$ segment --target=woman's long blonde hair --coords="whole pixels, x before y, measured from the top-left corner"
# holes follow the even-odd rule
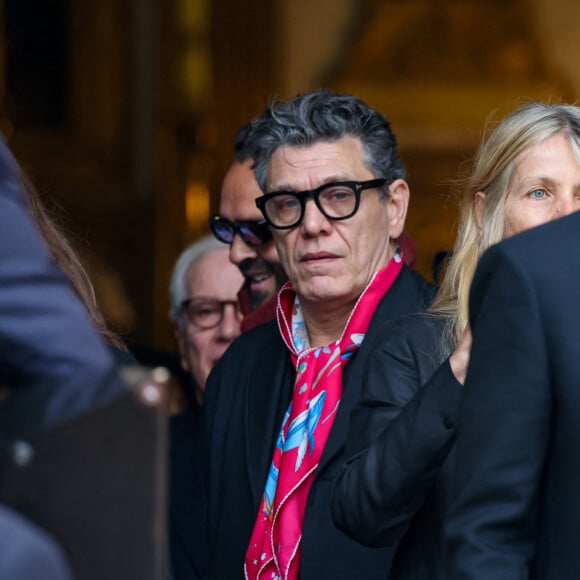
[[[512,176],[519,158],[523,152],[560,132],[567,137],[576,156],[580,159],[580,107],[565,104],[553,105],[537,102],[531,102],[519,107],[502,120],[480,147],[474,161],[472,173],[464,185],[460,207],[460,219],[456,243],[437,296],[430,312],[445,316],[448,321],[443,342],[453,350],[466,327],[468,322],[468,304],[470,287],[479,258],[487,248],[503,239],[506,225],[505,205]],[[476,213],[476,195],[479,191],[485,195],[480,224]]]

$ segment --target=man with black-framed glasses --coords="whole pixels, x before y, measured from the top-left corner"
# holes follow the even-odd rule
[[[174,580],[205,578],[205,560],[203,523],[205,510],[201,464],[200,417],[207,377],[216,362],[240,333],[241,314],[237,298],[237,292],[243,280],[239,270],[229,261],[228,248],[208,234],[189,246],[180,254],[174,266],[170,283],[170,316],[179,348],[181,366],[187,378],[181,384],[186,400],[180,409],[174,409],[169,424],[169,512],[168,522],[169,566]]]
[[[201,407],[206,380],[211,370],[233,340],[239,336],[242,317],[236,295],[242,280],[240,273],[229,261],[227,248],[209,235],[186,247],[175,263],[170,282],[170,318],[174,326],[176,339],[178,343],[182,369],[193,378],[193,393],[194,403]]]
[[[252,123],[246,146],[252,157],[255,177],[263,194],[254,201],[270,227],[280,261],[290,281],[278,293],[276,320],[238,338],[208,378],[204,430],[207,447],[206,486],[208,493],[208,552],[210,578],[262,580],[271,578],[311,580],[322,578],[371,579],[388,577],[394,551],[365,548],[336,529],[331,519],[330,500],[333,480],[343,464],[351,410],[360,399],[366,358],[391,320],[426,308],[434,292],[422,277],[405,267],[397,240],[403,231],[410,191],[395,139],[387,119],[356,97],[322,90],[301,95],[289,102],[276,102]]]
[[[261,193],[252,170],[252,161],[245,147],[245,140],[249,131],[249,125],[245,125],[236,135],[234,147],[235,159],[224,177],[221,193],[219,214],[209,219],[210,228],[215,237],[222,242],[230,245],[230,259],[240,270],[244,278],[244,283],[239,293],[238,297],[244,318],[242,325],[243,331],[273,318],[275,310],[275,294],[287,278],[280,264],[269,226],[255,205],[255,200]]]

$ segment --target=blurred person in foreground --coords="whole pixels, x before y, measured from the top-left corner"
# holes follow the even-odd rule
[[[0,445],[8,445],[14,439],[52,428],[96,407],[104,406],[128,389],[119,377],[113,357],[90,319],[86,308],[75,294],[71,281],[56,264],[54,252],[58,245],[52,245],[35,214],[35,208],[26,189],[26,178],[4,143],[0,139],[0,389]],[[49,535],[7,508],[0,506],[0,577],[15,580],[27,580],[41,577],[50,580],[68,580],[71,576],[68,564],[61,550]]]
[[[447,580],[509,580],[523,578],[534,580],[575,580],[580,577],[578,542],[580,535],[580,460],[580,256],[580,204],[580,109],[574,107],[568,112],[570,122],[566,130],[546,140],[543,152],[530,150],[526,162],[535,169],[536,180],[527,183],[539,205],[545,206],[545,214],[559,217],[576,210],[572,215],[523,233],[494,247],[483,257],[475,277],[470,298],[470,318],[473,336],[472,353],[460,409],[450,511],[446,529],[448,553]]]
[[[25,189],[25,177],[3,142],[0,142],[0,298],[0,386],[7,388],[0,402],[0,434],[9,437],[23,436],[56,425],[98,405],[104,405],[125,389],[124,384],[119,380],[115,362],[103,338],[108,339],[119,349],[124,348],[122,342],[107,331],[95,303],[91,299],[91,286],[74,252],[46,214],[40,218],[38,212],[43,210],[32,189]]]
[[[403,229],[410,191],[394,135],[385,117],[354,96],[319,90],[296,97],[290,102],[276,102],[254,122],[247,143],[252,158],[257,182],[264,194],[255,200],[272,230],[280,261],[290,280],[278,293],[277,319],[246,332],[227,351],[208,379],[203,419],[207,465],[209,578],[246,579],[385,578],[393,552],[364,548],[335,529],[330,516],[330,483],[342,465],[350,410],[359,398],[367,340],[373,341],[376,328],[386,320],[423,309],[432,297],[432,287],[419,275],[406,268],[396,241]]]
[[[365,545],[386,548],[398,546],[390,578],[398,580],[448,580],[445,564],[444,524],[448,506],[460,489],[452,491],[452,472],[460,464],[463,472],[465,458],[455,460],[454,447],[457,420],[462,391],[469,395],[469,384],[462,390],[470,355],[471,335],[468,324],[468,294],[478,259],[489,246],[524,230],[580,209],[580,173],[578,163],[578,145],[580,138],[580,109],[574,107],[531,103],[517,108],[500,123],[482,145],[464,189],[458,238],[436,300],[427,314],[408,317],[388,327],[370,357],[365,373],[362,401],[352,413],[346,463],[336,483],[333,495],[333,517],[338,527]],[[496,427],[494,415],[489,413],[477,444],[472,445],[470,462],[480,465],[480,445]],[[494,388],[510,390],[510,372],[507,356],[489,349],[490,359],[479,364],[492,364],[494,358],[501,357],[506,363],[504,377],[498,377]],[[498,336],[511,332],[494,313],[495,329]],[[500,405],[501,395],[481,391],[481,408],[486,397]],[[500,578],[489,570],[481,578]],[[483,483],[485,469],[478,469],[478,476]],[[493,300],[489,300],[489,310],[493,311]],[[506,444],[511,435],[504,433]],[[472,570],[478,567],[474,560]]]
[[[169,554],[173,580],[192,580],[205,577],[205,562],[203,524],[205,513],[200,459],[199,414],[202,406],[206,381],[210,371],[231,343],[240,333],[241,312],[237,300],[237,292],[243,280],[238,268],[229,261],[229,249],[212,236],[206,236],[185,249],[176,261],[170,283],[171,319],[174,325],[183,368],[191,377],[186,409],[170,418]]]

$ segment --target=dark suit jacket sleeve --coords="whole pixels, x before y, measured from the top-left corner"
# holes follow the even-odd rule
[[[28,214],[21,190],[13,175],[10,157],[4,145],[0,142],[0,386],[10,386],[11,394],[0,402],[0,435],[18,436],[68,418],[98,403],[104,404],[124,387],[116,374],[113,358],[91,324],[84,308],[73,294],[65,277],[52,262],[45,247]]]
[[[533,555],[536,530],[538,489],[544,463],[550,428],[551,398],[548,380],[547,350],[535,291],[526,272],[500,245],[484,256],[474,281],[470,305],[473,343],[458,425],[454,498],[447,527],[449,579],[512,580],[518,578],[528,578],[528,566]]]
[[[335,524],[349,535],[365,545],[385,547],[395,544],[401,537],[428,494],[453,442],[455,416],[459,400],[460,387],[446,361],[437,369],[436,351],[440,336],[440,327],[433,329],[427,317],[419,317],[410,328],[400,324],[388,330],[387,339],[374,352],[368,362],[361,403],[353,410],[347,450],[348,459],[335,485],[332,506]]]

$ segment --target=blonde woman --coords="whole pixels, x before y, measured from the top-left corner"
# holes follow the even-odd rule
[[[470,286],[479,257],[490,246],[507,237],[580,209],[580,194],[576,181],[580,165],[580,107],[529,103],[518,108],[504,119],[481,146],[464,189],[457,242],[438,295],[429,314],[405,318],[383,334],[367,364],[362,401],[352,414],[346,463],[335,484],[332,506],[335,525],[365,545],[393,549],[394,559],[389,578],[399,580],[444,579],[442,525],[449,497],[456,420],[461,392],[469,360],[471,337],[468,327],[468,299]]]

